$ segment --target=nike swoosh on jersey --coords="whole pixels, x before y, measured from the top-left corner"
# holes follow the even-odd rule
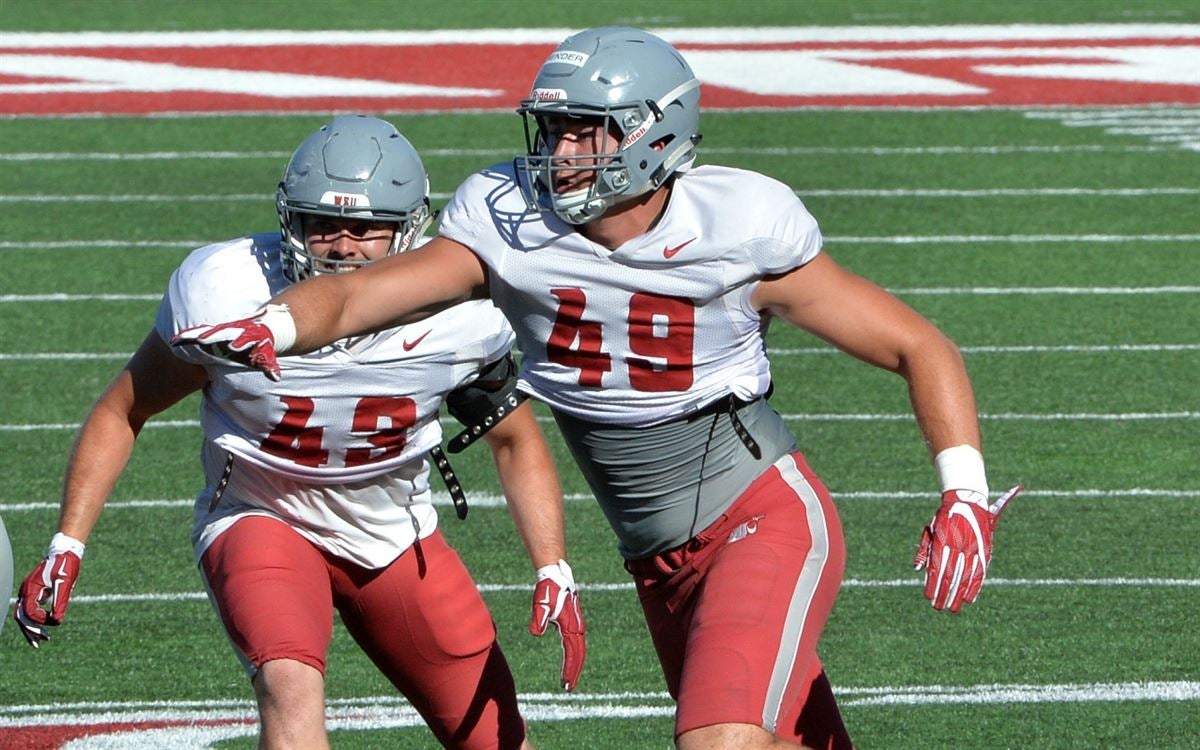
[[[676,246],[664,248],[663,254],[664,258],[671,258],[689,244],[695,241],[699,237],[694,237]]]
[[[422,340],[430,333],[432,329],[426,331],[414,340],[405,339],[402,345],[405,352],[410,351],[422,342]]]

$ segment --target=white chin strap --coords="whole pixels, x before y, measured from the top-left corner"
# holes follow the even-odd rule
[[[574,225],[584,224],[601,216],[609,208],[610,203],[602,198],[597,197],[589,199],[588,197],[592,192],[591,186],[577,190],[553,195],[552,200],[553,209],[556,215],[565,222]]]

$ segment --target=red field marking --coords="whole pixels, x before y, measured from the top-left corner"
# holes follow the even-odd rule
[[[80,738],[117,733],[146,731],[173,727],[194,726],[224,726],[234,724],[257,724],[256,720],[207,720],[199,719],[182,721],[152,720],[133,722],[117,722],[90,724],[33,726],[7,728],[3,730],[3,750],[56,750],[67,743]]]
[[[229,112],[511,110],[527,92],[528,85],[553,44],[548,42],[497,43],[396,42],[349,46],[326,43],[273,42],[249,32],[242,37],[225,31],[227,43],[207,47],[166,35],[132,47],[124,37],[107,46],[92,40],[72,46],[70,35],[57,35],[57,43],[39,47],[33,34],[8,44],[0,36],[0,115],[131,114]],[[688,55],[704,84],[703,102],[707,109],[834,107],[960,107],[1090,105],[1200,104],[1200,32],[1186,26],[1175,36],[1088,37],[1076,30],[1057,38],[1018,38],[920,40],[920,28],[911,32],[917,38],[895,41],[784,41],[712,43],[710,35],[678,33],[677,46]]]

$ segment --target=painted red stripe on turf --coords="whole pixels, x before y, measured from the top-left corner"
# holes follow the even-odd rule
[[[1178,71],[1194,57],[1200,67],[1200,36],[1168,39],[1033,40],[830,43],[680,44],[705,80],[704,103],[707,109],[778,108],[855,106],[956,107],[1085,105],[1200,104],[1200,84]],[[22,56],[56,65],[53,58],[71,57],[106,62],[128,62],[183,68],[193,79],[164,85],[171,70],[148,67],[136,74],[161,80],[133,80],[111,91],[31,91],[21,85],[65,80],[42,72],[23,77],[8,71],[0,81],[0,114],[42,114],[196,112],[315,111],[512,110],[522,96],[552,44],[425,44],[346,47],[328,44],[193,47],[61,47],[5,49],[0,37],[0,51],[16,66]],[[243,83],[218,91],[214,79],[223,71],[322,77],[333,82],[333,94],[344,82],[367,81],[393,89],[377,95],[305,95],[302,90],[280,96],[278,87],[260,92]],[[801,80],[813,60],[828,66],[820,72],[828,84],[815,95],[809,89],[774,85],[788,76]],[[393,90],[403,84],[428,87],[487,90],[493,94],[409,95]],[[1123,60],[1122,56],[1149,49],[1168,52],[1169,61]],[[1067,65],[1071,70],[1048,75],[1021,74],[1021,66]],[[945,87],[907,88],[906,76],[917,76]],[[860,85],[872,73],[883,73],[884,84]],[[984,71],[984,67],[1016,67],[1003,73]],[[1133,72],[1139,80],[1113,80]],[[1091,80],[1086,75],[1110,75],[1108,80]],[[104,88],[108,82],[97,81],[89,89]],[[133,91],[141,86],[168,90]],[[1107,73],[1088,66],[1113,69]]]
[[[120,732],[141,731],[174,727],[191,726],[217,726],[237,724],[254,724],[257,720],[209,720],[163,721],[150,720],[135,722],[117,722],[93,724],[10,727],[3,730],[4,750],[56,750],[71,741],[85,737],[109,734]]]

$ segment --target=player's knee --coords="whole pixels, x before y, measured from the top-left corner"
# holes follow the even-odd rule
[[[261,730],[260,748],[316,748],[327,747],[324,724],[324,711],[323,674],[313,666],[291,659],[278,659],[264,663],[255,676],[253,681],[260,716]]]
[[[796,748],[795,744],[781,740],[759,726],[737,723],[726,723],[703,727],[685,732],[676,739],[677,750],[766,750],[776,748]]]

